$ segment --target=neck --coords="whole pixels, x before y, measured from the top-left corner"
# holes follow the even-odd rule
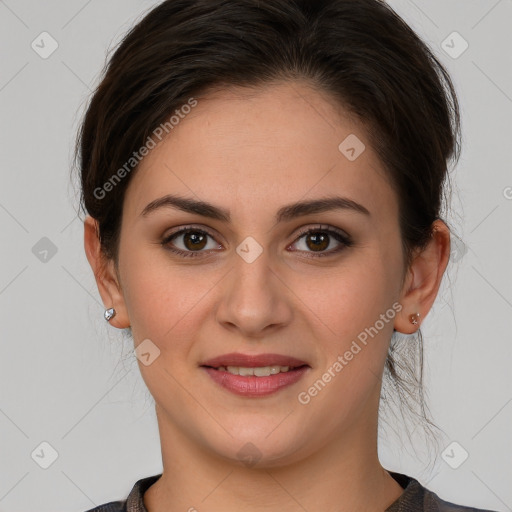
[[[325,444],[323,448],[293,464],[246,467],[237,462],[222,458],[200,447],[184,433],[172,427],[171,423],[158,416],[160,435],[162,442],[163,472],[159,480],[144,493],[144,502],[148,512],[201,511],[217,512],[228,510],[237,510],[241,512],[260,512],[272,510],[283,512],[302,510],[334,510],[342,512],[385,510],[401,495],[403,489],[380,464],[377,453],[377,424],[354,428],[337,436],[336,440]]]

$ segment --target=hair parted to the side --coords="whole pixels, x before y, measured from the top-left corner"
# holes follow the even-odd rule
[[[362,123],[369,141],[384,165],[386,174],[397,194],[405,275],[415,250],[425,247],[432,234],[432,223],[440,217],[444,191],[448,181],[448,163],[459,158],[460,122],[458,102],[453,84],[445,68],[415,33],[383,0],[167,0],[156,6],[127,33],[105,67],[99,84],[92,96],[78,134],[75,156],[79,171],[81,187],[80,203],[82,210],[98,220],[102,248],[106,258],[118,261],[118,246],[124,193],[137,166],[102,198],[95,194],[170,115],[193,98],[224,87],[261,87],[284,81],[301,81],[325,95]],[[395,355],[399,350],[394,333],[384,374],[391,378],[401,404],[413,400],[427,426],[432,425],[424,408],[423,383],[423,339],[420,331],[415,339],[407,339],[407,348],[415,352],[398,361]]]

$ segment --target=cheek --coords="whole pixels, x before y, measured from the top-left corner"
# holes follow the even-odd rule
[[[150,275],[145,274],[143,279],[133,281],[132,293],[130,293],[128,312],[129,313],[135,340],[150,338],[164,351],[170,351],[175,353],[193,341],[195,332],[199,329],[200,324],[199,317],[203,309],[202,300],[214,284],[207,282],[196,283],[199,279],[191,277],[187,279],[183,274],[173,273],[165,279],[160,274],[156,280]]]
[[[297,281],[297,286],[304,286],[300,296],[307,297],[306,306],[303,311],[318,327],[314,330],[315,338],[320,346],[321,361],[317,370],[310,380],[302,385],[300,406],[308,410],[320,429],[335,430],[346,427],[358,418],[369,405],[369,401],[379,397],[380,378],[387,354],[396,312],[392,307],[393,299],[389,292],[389,277],[385,273],[385,264],[374,261],[372,265],[365,262],[348,266],[343,270],[332,274],[325,281],[316,279],[314,288],[305,286],[310,280],[302,276]],[[323,284],[322,288],[315,285]]]
[[[123,285],[123,292],[134,338],[137,343],[148,337],[165,350],[167,340],[179,338],[178,333],[184,330],[191,333],[191,326],[194,322],[194,316],[200,309],[201,300],[216,283],[211,274],[201,270],[200,266],[177,265],[165,254],[165,250],[157,248],[143,249],[126,244],[120,265]]]
[[[329,345],[337,349],[341,349],[367,327],[371,326],[391,305],[387,280],[384,266],[377,260],[370,261],[355,256],[337,268],[310,271],[305,270],[300,274],[288,278],[292,288],[300,299],[297,304],[310,319],[312,325],[317,326],[317,330]]]
[[[317,272],[315,276],[304,273],[296,278],[291,287],[303,301],[297,303],[311,326],[314,337],[318,345],[319,367],[313,378],[302,387],[304,400],[311,400],[310,404],[321,425],[352,420],[367,402],[369,396],[379,395],[376,388],[379,384],[393,329],[396,310],[392,308],[394,297],[390,285],[393,280],[392,270],[382,256],[357,257],[327,274]]]

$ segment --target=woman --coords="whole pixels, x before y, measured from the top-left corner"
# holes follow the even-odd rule
[[[95,507],[94,512],[200,510],[268,510],[405,511],[476,510],[444,501],[413,478],[384,469],[377,454],[378,415],[383,373],[401,383],[391,348],[396,335],[417,333],[436,297],[450,254],[450,230],[439,214],[448,161],[458,155],[459,113],[454,89],[446,71],[416,35],[384,2],[373,0],[169,0],[158,5],[133,28],[114,53],[86,113],[78,140],[86,250],[111,326],[131,332],[142,376],[155,401],[163,459],[163,472],[137,481],[127,499]]]

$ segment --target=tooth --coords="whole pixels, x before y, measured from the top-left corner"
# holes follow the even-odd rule
[[[254,368],[254,375],[260,377],[266,376],[270,376],[271,374],[271,367],[270,367],[266,366],[268,367],[260,367]]]
[[[249,376],[253,376],[261,377],[273,375],[280,373],[284,373],[289,371],[290,367],[288,366],[277,366],[255,367],[245,367],[229,366],[225,367],[220,365],[216,370],[226,371],[234,375]]]

